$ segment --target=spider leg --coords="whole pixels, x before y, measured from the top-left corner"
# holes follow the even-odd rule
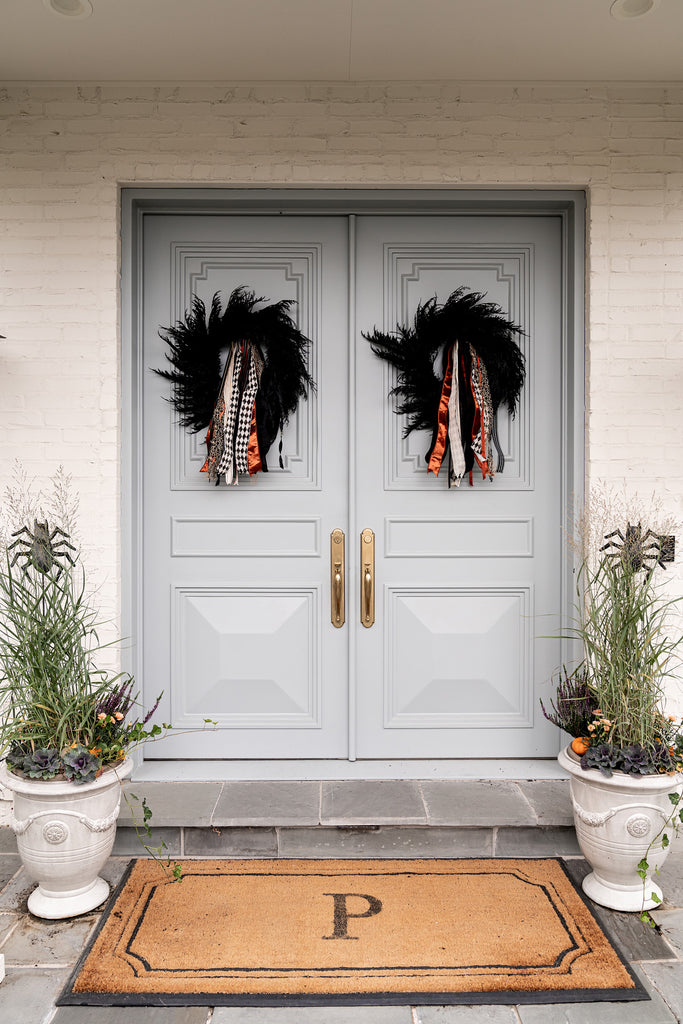
[[[66,540],[59,541],[58,544],[53,546],[55,550],[60,546],[65,545],[73,550],[77,550],[73,545],[69,543],[70,535],[60,528],[59,527],[55,527],[49,536],[49,540],[52,542],[57,535],[61,535]]]
[[[624,541],[624,537],[620,529],[618,529],[604,536],[604,540],[609,540],[616,536],[623,542]]]
[[[53,555],[66,556],[67,554],[66,548],[75,551],[76,549],[74,546],[64,541],[60,541],[53,545],[52,550]]]
[[[10,536],[17,537],[21,535],[21,534],[26,533],[33,540],[33,536],[27,526],[23,526],[18,530],[13,532]]]
[[[7,546],[7,550],[10,550],[18,546],[21,546],[27,548],[31,548],[31,543],[23,538],[19,538],[12,543]]]

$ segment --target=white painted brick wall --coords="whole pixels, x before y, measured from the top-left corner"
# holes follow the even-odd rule
[[[62,463],[81,492],[85,539],[103,576],[105,607],[118,608],[119,511],[119,229],[118,186],[124,184],[418,185],[579,187],[588,189],[588,475],[660,495],[669,511],[683,521],[683,85],[486,85],[447,83],[386,84],[163,86],[14,86],[0,91],[0,306],[2,414],[0,477],[6,477],[14,457],[43,479]]]

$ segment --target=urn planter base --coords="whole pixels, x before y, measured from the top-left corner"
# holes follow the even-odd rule
[[[597,769],[582,770],[578,757],[568,748],[558,755],[559,765],[570,774],[571,795],[577,839],[584,855],[593,870],[582,882],[584,892],[596,903],[614,910],[636,912],[655,908],[663,897],[662,890],[654,880],[666,859],[668,848],[662,845],[662,830],[673,809],[668,794],[683,791],[683,777],[666,775],[636,776],[616,772],[610,777],[603,776]],[[648,863],[648,874],[644,883],[638,873],[638,866],[645,857]]]
[[[594,870],[584,878],[582,885],[583,890],[589,898],[603,907],[626,912],[639,912],[657,907],[664,897],[660,886],[648,878],[645,890],[639,877],[638,885],[632,888],[624,886],[617,886],[601,878]],[[658,898],[658,901],[651,898],[653,891]],[[643,900],[644,890],[649,898]]]
[[[114,841],[121,797],[121,781],[132,773],[132,760],[128,758],[114,768],[106,770],[94,781],[81,784],[60,780],[32,780],[8,771],[3,764],[0,768],[0,782],[13,793],[14,805],[11,826],[16,835],[18,851],[27,874],[40,884],[29,896],[28,909],[35,916],[50,920],[74,917],[89,912],[104,902],[109,894],[109,885],[99,874],[110,855]]]
[[[44,919],[54,920],[76,916],[87,913],[101,905],[109,897],[109,885],[104,879],[98,876],[92,883],[82,889],[71,891],[51,892],[40,884],[31,894],[28,900],[28,909],[34,916]]]

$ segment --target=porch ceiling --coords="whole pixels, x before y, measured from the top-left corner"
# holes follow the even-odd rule
[[[92,0],[93,15],[83,19],[59,16],[46,9],[42,0],[2,0],[0,7],[0,81],[135,81],[139,82],[415,80],[598,81],[683,80],[683,1],[664,0],[645,17],[616,20],[609,13],[611,0],[229,0]]]

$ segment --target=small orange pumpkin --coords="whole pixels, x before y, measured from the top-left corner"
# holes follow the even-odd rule
[[[571,747],[572,749],[577,755],[582,756],[588,749],[590,745],[589,737],[577,737],[572,740]]]

